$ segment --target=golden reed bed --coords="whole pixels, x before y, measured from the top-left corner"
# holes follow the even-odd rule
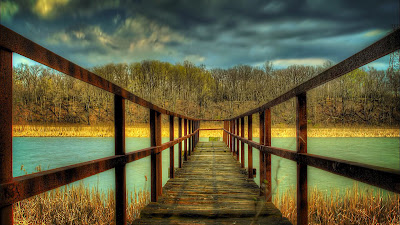
[[[114,137],[114,128],[111,126],[75,126],[65,125],[61,126],[27,125],[13,125],[13,135],[16,137]],[[400,132],[399,128],[367,128],[363,127],[345,128],[312,128],[311,126],[308,130],[308,137],[400,137]],[[150,131],[148,124],[138,124],[133,127],[130,126],[126,127],[126,137],[149,137]],[[272,128],[272,137],[296,137],[296,132],[295,128]],[[222,137],[222,131],[200,131],[200,137]],[[169,128],[167,124],[162,126],[162,137],[169,137]],[[258,137],[259,130],[256,126],[253,130],[253,137]],[[176,137],[179,131],[175,128],[175,135]],[[211,128],[217,128],[215,125]],[[247,136],[247,132],[245,132],[245,136]]]

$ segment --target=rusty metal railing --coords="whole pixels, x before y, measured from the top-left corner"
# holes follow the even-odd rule
[[[307,91],[326,83],[379,58],[400,49],[400,30],[397,30],[359,52],[318,75],[258,108],[249,111],[239,116],[224,121],[224,129],[223,140],[234,154],[244,159],[244,147],[244,143],[248,144],[248,170],[249,178],[253,178],[252,148],[257,148],[260,152],[260,185],[267,179],[267,187],[261,189],[261,194],[267,196],[267,201],[271,201],[271,154],[297,162],[297,224],[308,224],[307,177],[307,166],[315,167],[338,175],[347,177],[365,183],[397,193],[400,193],[400,171],[361,163],[320,156],[307,153]],[[271,108],[292,98],[296,98],[296,151],[292,151],[271,146]],[[259,114],[260,128],[260,143],[252,142],[252,115],[257,113]],[[245,116],[248,118],[248,138],[244,137]],[[244,169],[244,160],[240,163]],[[239,141],[242,143],[239,149]],[[239,133],[239,122],[241,132]]]
[[[190,155],[199,139],[199,120],[181,115],[161,108],[143,99],[91,72],[69,61],[5,27],[0,24],[0,152],[0,225],[13,225],[13,217],[12,204],[27,198],[108,170],[115,167],[115,192],[116,204],[115,208],[116,224],[126,224],[126,186],[125,165],[151,155],[151,201],[157,201],[162,194],[162,178],[161,151],[170,148],[170,177],[174,178],[174,145],[179,144],[179,167],[182,167],[182,142],[184,142],[184,160]],[[12,168],[12,75],[13,71],[12,56],[13,52],[17,53],[65,74],[114,94],[115,156],[90,161],[14,178]],[[150,125],[151,147],[129,153],[125,153],[125,99],[150,109]],[[161,144],[161,114],[169,115],[170,141],[166,143]],[[179,118],[179,138],[174,139],[174,117]],[[184,135],[181,134],[184,127]],[[184,120],[184,126],[181,125]]]

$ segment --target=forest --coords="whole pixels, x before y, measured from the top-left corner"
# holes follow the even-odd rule
[[[267,62],[261,67],[241,65],[226,69],[208,69],[203,65],[198,66],[188,61],[174,64],[164,62],[147,60],[128,64],[109,64],[88,69],[98,75],[163,108],[196,118],[213,119],[223,119],[233,117],[265,103],[275,98],[299,84],[317,75],[333,64],[328,62],[323,66],[309,66],[293,65],[283,69],[275,69],[272,63]],[[43,66],[20,64],[14,67],[14,79],[13,95],[14,107],[13,116],[14,124],[83,124],[88,125],[111,124],[113,120],[113,95],[102,90]],[[307,93],[309,124],[313,126],[398,126],[400,121],[399,74],[368,67],[357,69],[339,78],[329,82]],[[286,125],[295,124],[295,104],[294,100],[272,108],[273,124]],[[127,122],[148,122],[147,110],[127,101]]]

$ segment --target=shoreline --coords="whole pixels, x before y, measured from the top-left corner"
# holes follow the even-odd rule
[[[110,126],[80,126],[62,125],[58,126],[38,125],[13,125],[13,136],[16,137],[114,137],[114,127]],[[307,135],[309,137],[400,137],[400,128],[387,128],[365,127],[331,127],[319,128],[309,127]],[[126,127],[126,137],[150,137],[150,130],[146,124],[139,124],[133,127],[130,126]],[[272,127],[272,137],[296,137],[296,128],[276,128]],[[222,131],[200,131],[200,137],[222,137]],[[162,131],[162,137],[169,137],[169,126],[163,126]],[[259,128],[253,128],[253,137],[259,137]],[[178,132],[175,128],[175,137]],[[247,136],[247,132],[245,132],[245,136]]]

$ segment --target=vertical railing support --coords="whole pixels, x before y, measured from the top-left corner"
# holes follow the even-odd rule
[[[233,143],[234,139],[232,135],[230,135],[230,151],[233,152],[234,146],[233,148],[234,141]],[[230,132],[233,133],[233,120],[231,120],[230,123]]]
[[[195,140],[195,136],[194,134],[191,138],[191,151],[194,152]],[[194,130],[195,125],[195,121],[191,121],[191,134],[193,134],[195,129]]]
[[[239,151],[240,147],[239,149],[239,139],[236,139],[236,147],[237,145],[236,154],[236,158],[238,161],[240,157],[239,156],[240,152],[239,154],[240,149]],[[236,126],[235,124],[236,128],[236,135],[240,136],[238,135],[240,135],[239,132],[239,119],[236,119]]]
[[[158,196],[162,195],[162,164],[161,152],[158,152],[158,149],[152,151],[151,158],[151,201],[155,203],[158,199]],[[151,109],[150,112],[150,130],[151,142],[151,146],[161,146],[161,113]]]
[[[299,162],[297,162],[297,224],[302,225],[308,224],[308,205],[307,182],[307,165]],[[306,93],[303,93],[296,96],[296,135],[297,153],[307,153],[307,106]]]
[[[244,168],[245,166],[245,162],[244,143],[242,140],[241,145],[241,154],[240,152],[241,156],[240,156],[241,158],[241,168]],[[241,123],[241,137],[244,138],[245,134],[245,119],[243,116],[241,119],[240,117]]]
[[[223,135],[223,141],[227,146],[227,134],[224,130]],[[227,130],[227,121],[224,121],[224,129]]]
[[[11,182],[13,178],[12,161],[12,108],[13,103],[12,98],[12,75],[13,71],[12,60],[12,52],[5,50],[0,48],[0,106],[1,104],[0,113],[0,184],[3,183]],[[13,205],[9,205],[4,207],[0,208],[0,224],[5,225],[13,225]]]
[[[188,159],[188,143],[187,139],[185,139],[184,144],[184,161],[187,161]],[[187,130],[187,119],[184,119],[184,136],[186,136],[188,131]]]
[[[171,146],[170,149],[170,169],[169,174],[170,178],[174,178],[174,147],[176,146]],[[173,141],[174,139],[174,116],[169,115],[169,127],[170,141]]]
[[[182,120],[183,120],[182,118],[178,118],[178,137],[181,138],[182,138]],[[179,168],[182,168],[182,142],[179,142]]]
[[[265,153],[265,170],[266,190],[266,194],[265,192],[266,200],[267,202],[271,202],[272,198],[272,189],[271,170],[271,154],[269,153]],[[264,145],[269,146],[271,146],[271,109],[269,108],[265,110],[265,120],[264,118],[265,127],[264,132],[265,130],[265,140]]]
[[[259,154],[259,169],[260,189],[260,196],[265,196],[265,189],[266,185],[265,180],[266,180],[265,173],[265,153],[260,151]],[[259,143],[262,145],[266,144],[265,143],[265,112],[263,111],[259,113]]]
[[[236,138],[232,135],[232,153],[234,157],[236,153]],[[233,135],[234,134],[236,133],[235,123],[237,122],[234,120],[232,120],[232,131],[231,131]]]
[[[249,178],[253,178],[253,148],[249,145],[247,145],[248,149],[247,151],[248,155],[248,164]],[[247,126],[248,138],[250,141],[253,140],[253,115],[249,115],[251,116],[247,116]]]
[[[127,224],[126,211],[126,171],[125,164],[121,165],[115,166],[115,198],[116,200],[115,205],[116,209],[115,213],[116,219],[116,224]],[[125,155],[125,99],[118,95],[114,95],[114,110],[115,144],[115,155]]]
[[[253,178],[253,167],[252,148],[249,144],[248,147],[248,176],[249,178]],[[252,115],[249,115],[248,118],[248,140],[252,140]]]
[[[190,156],[193,149],[192,148],[192,135],[189,139],[188,154]],[[188,134],[191,134],[192,132],[192,121],[190,120],[188,120]]]

